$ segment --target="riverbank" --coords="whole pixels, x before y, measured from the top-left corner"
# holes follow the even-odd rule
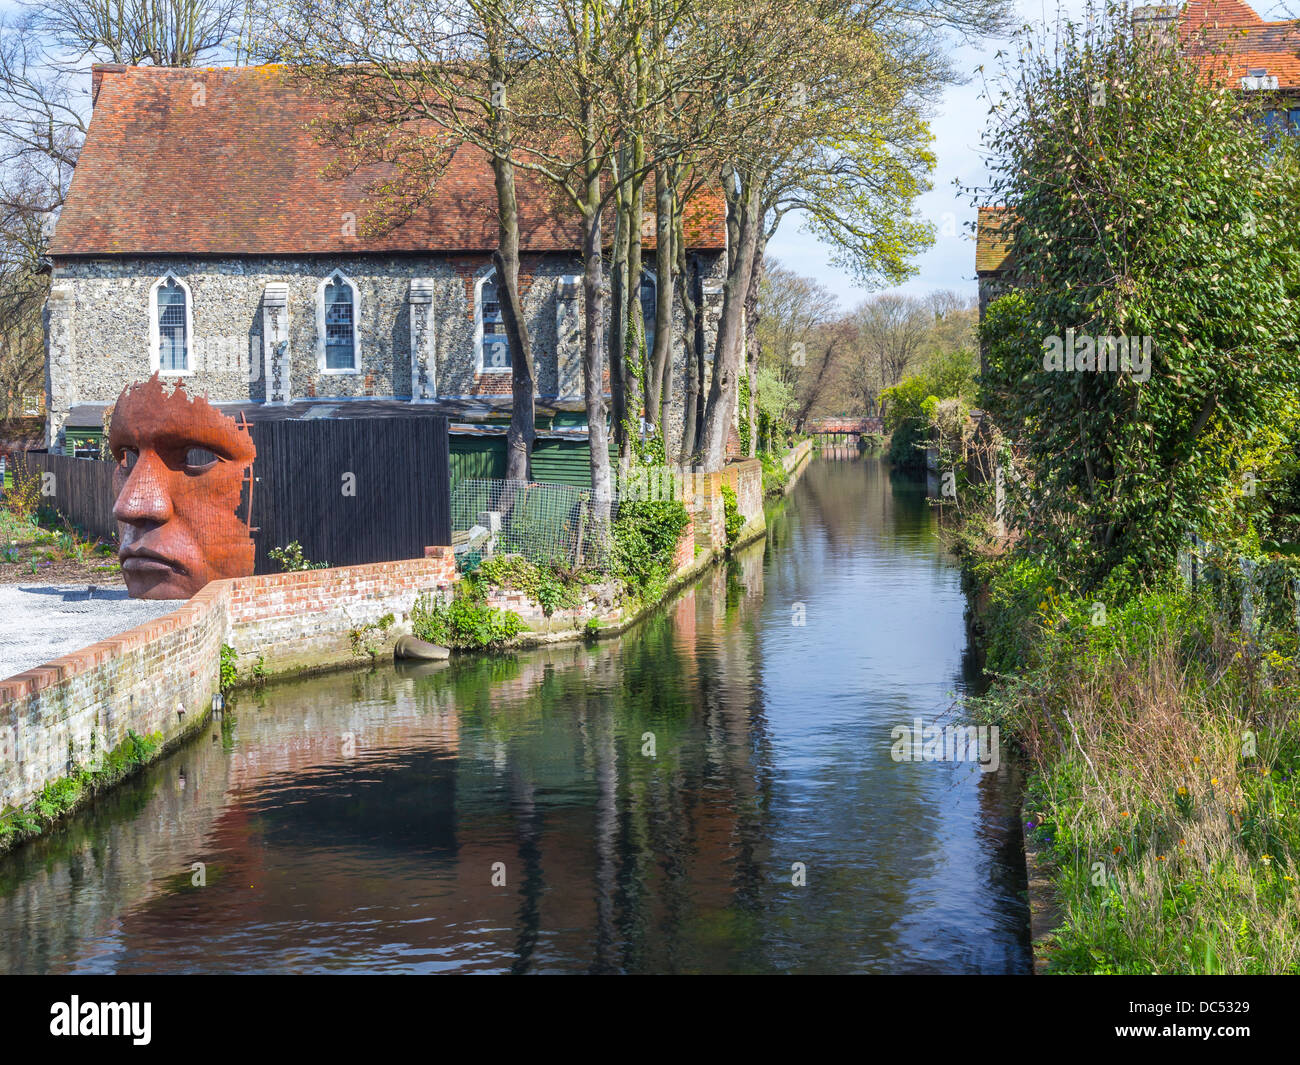
[[[1244,591],[1229,571],[1193,589],[1177,580],[1151,591],[1106,587],[1083,601],[1064,594],[1049,574],[1026,560],[1009,556],[966,557],[967,572],[983,588],[983,610],[976,622],[996,685],[974,708],[981,718],[997,723],[1024,751],[1031,770],[1024,803],[1025,845],[1037,970],[1052,973],[1283,973],[1300,971],[1300,914],[1296,862],[1300,847],[1300,740],[1296,725],[1297,670],[1294,619],[1260,594],[1248,634],[1233,611]]]

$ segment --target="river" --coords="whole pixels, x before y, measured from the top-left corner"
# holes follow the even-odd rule
[[[0,972],[763,972],[1026,973],[1031,968],[1016,768],[1005,748],[995,771],[968,761],[896,761],[893,729],[960,721],[959,698],[979,682],[967,648],[958,570],[943,548],[924,492],[871,459],[814,459],[789,498],[770,509],[768,535],[617,640],[297,680],[240,696],[235,712],[50,834],[0,859]]]

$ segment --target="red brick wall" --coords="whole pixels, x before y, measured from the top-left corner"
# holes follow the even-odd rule
[[[130,730],[142,735],[161,733],[166,743],[196,727],[204,718],[219,687],[221,647],[226,643],[239,652],[238,666],[243,674],[262,656],[270,672],[354,661],[349,632],[392,612],[396,617],[387,639],[410,630],[409,611],[419,594],[447,592],[457,577],[451,548],[429,548],[421,559],[214,581],[169,614],[0,682],[0,809],[28,803],[49,782],[68,775],[74,766],[93,766],[100,755],[120,745]]]

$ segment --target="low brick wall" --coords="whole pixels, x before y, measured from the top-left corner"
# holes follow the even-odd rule
[[[813,445],[811,440],[804,440],[784,456],[782,460],[786,474],[791,474],[804,464],[812,453]]]
[[[451,548],[432,548],[423,559],[215,581],[167,615],[0,682],[0,809],[28,804],[47,784],[96,763],[100,755],[121,745],[130,730],[142,736],[159,733],[166,746],[203,723],[220,685],[220,654],[223,643],[240,652],[241,673],[260,657],[270,673],[355,662],[349,632],[392,612],[397,620],[385,637],[388,643],[410,629],[409,612],[419,594],[449,592],[457,576]]]
[[[351,649],[350,631],[375,623],[389,612],[397,619],[383,642],[392,643],[397,635],[410,632],[409,612],[420,594],[450,589],[458,577],[451,548],[429,548],[425,558],[357,566],[264,575],[227,582],[230,626],[226,642],[239,653],[241,666],[261,655],[272,672],[289,672],[357,661]]]
[[[210,707],[227,627],[223,591],[210,585],[172,613],[0,682],[0,809],[25,804],[39,794],[46,784],[69,775],[76,767],[93,765],[100,755],[121,745],[130,730],[142,736],[159,733],[168,743],[200,724]]]
[[[238,668],[244,678],[259,662],[271,674],[355,664],[351,634],[391,613],[396,621],[376,643],[387,648],[401,634],[410,632],[410,611],[417,598],[424,593],[449,594],[458,576],[451,548],[428,548],[426,558],[215,581],[169,614],[0,682],[0,810],[30,803],[47,784],[96,763],[99,756],[123,743],[129,730],[141,735],[160,734],[166,747],[203,723],[220,688],[220,655],[223,644],[238,651]],[[741,541],[760,536],[764,527],[761,463],[744,459],[715,472],[693,475],[695,493],[689,504],[692,520],[675,549],[674,569],[678,576],[695,571],[726,548],[722,487],[731,486],[746,522]],[[493,592],[492,605],[517,612],[534,631],[560,638],[581,628],[592,615],[620,629],[631,623],[617,604],[613,584],[593,586],[584,605],[546,617],[540,606],[518,592]]]
[[[609,581],[586,586],[587,597],[578,607],[557,609],[548,617],[542,605],[522,591],[492,587],[485,596],[490,607],[517,613],[532,632],[547,634],[581,630],[593,616],[603,624],[615,623],[623,619],[619,601],[619,581]]]

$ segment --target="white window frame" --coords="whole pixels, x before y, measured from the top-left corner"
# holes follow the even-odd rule
[[[148,296],[150,334],[149,338],[150,370],[166,376],[189,376],[195,372],[195,343],[193,325],[193,299],[191,290],[185,280],[169,270],[151,286]],[[186,363],[186,370],[161,369],[161,336],[157,297],[158,290],[169,282],[173,280],[185,295]]]
[[[358,286],[340,270],[335,270],[320,281],[316,289],[316,349],[318,373],[325,375],[359,375],[361,359],[360,344],[361,302]],[[353,365],[349,368],[326,368],[326,321],[325,288],[335,281],[341,281],[349,287],[352,295],[353,317]]]
[[[481,270],[476,277],[474,291],[474,341],[475,371],[477,375],[512,373],[512,367],[484,366],[484,331],[482,289],[485,284],[496,276],[495,266],[489,265]],[[509,341],[507,336],[507,346]]]

